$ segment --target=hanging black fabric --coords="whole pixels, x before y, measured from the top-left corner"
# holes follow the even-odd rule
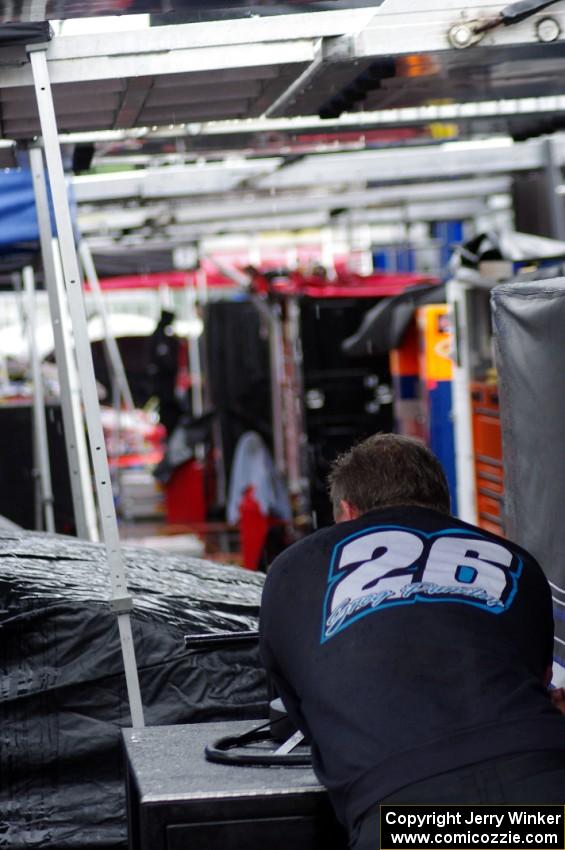
[[[369,355],[386,354],[391,350],[399,346],[417,307],[426,304],[443,302],[445,298],[445,289],[443,285],[432,285],[413,287],[396,296],[385,298],[365,313],[361,324],[354,334],[345,339],[340,346],[346,356],[354,358],[365,357]]]
[[[505,482],[504,509],[508,535],[534,554],[548,577],[553,590],[556,641],[554,658],[565,667],[565,530],[562,517],[565,498],[565,456],[563,449],[565,438],[565,338],[563,332],[565,317],[565,278],[526,283],[510,283],[494,288],[491,297],[502,431]]]
[[[233,456],[237,442],[245,431],[256,430],[270,447],[271,440],[271,407],[268,341],[261,332],[261,320],[255,305],[249,301],[222,301],[209,303],[206,308],[205,319],[206,334],[205,338],[207,365],[213,405],[218,414],[221,428],[223,458],[225,465],[226,480],[229,480]]]
[[[100,278],[127,275],[141,275],[171,271],[174,267],[172,250],[129,250],[121,252],[94,252],[93,257],[94,264]]]

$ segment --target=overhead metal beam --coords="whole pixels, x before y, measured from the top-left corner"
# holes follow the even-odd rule
[[[375,209],[361,209],[346,211],[332,219],[322,210],[274,216],[241,217],[227,220],[192,222],[188,224],[173,224],[146,231],[147,245],[163,239],[171,245],[183,245],[205,237],[227,234],[272,233],[278,231],[293,231],[316,230],[333,225],[340,226],[344,221],[351,225],[407,223],[457,219],[470,219],[497,214],[501,209],[494,210],[481,200],[468,199],[427,203],[412,203]],[[94,240],[98,248],[105,243],[102,236]],[[108,244],[116,244],[117,234],[114,239],[108,238]],[[130,232],[124,243],[132,236]]]
[[[401,222],[456,220],[472,219],[493,212],[484,201],[477,199],[469,199],[463,200],[456,199],[424,203],[407,203],[403,205],[378,209],[359,209],[343,213],[344,217],[353,224]]]
[[[272,117],[276,117],[285,113],[287,105],[293,102],[294,94],[312,86],[317,75],[321,70],[324,63],[324,56],[323,43],[321,40],[316,46],[314,58],[310,64],[270,106],[266,109],[264,114],[266,118]]]
[[[268,43],[230,44],[218,47],[189,48],[169,50],[163,45],[157,44],[153,52],[135,50],[131,53],[91,56],[80,56],[64,59],[50,58],[49,66],[53,84],[101,80],[112,80],[134,77],[139,73],[141,61],[145,75],[176,74],[221,69],[310,62],[314,55],[314,41],[306,39],[301,40]],[[28,87],[31,83],[31,73],[28,66],[8,67],[0,67],[0,88],[19,86]],[[156,26],[155,30],[168,29]]]
[[[201,235],[206,235],[222,233],[230,233],[287,230],[298,230],[323,227],[329,221],[326,211],[312,211],[307,213],[291,214],[275,216],[243,217],[229,221],[204,222],[187,225],[169,225],[159,229],[164,235],[186,241]]]
[[[385,183],[423,179],[442,179],[478,175],[499,174],[541,168],[545,164],[543,141],[538,139],[518,143],[498,139],[482,142],[453,142],[432,146],[422,146],[400,149],[386,149],[336,154],[309,155],[269,176],[254,180],[254,188],[266,190],[313,187],[321,185],[349,186],[353,183],[365,184],[371,181]],[[563,163],[565,156],[565,137],[555,136],[555,155],[558,162]]]
[[[162,168],[75,177],[73,183],[76,201],[81,202],[112,200],[123,198],[158,198],[229,191],[245,180],[270,173],[284,161],[279,157],[250,160],[234,160],[230,163],[218,163],[202,165],[172,166]]]
[[[48,61],[81,57],[120,56],[127,53],[140,56],[160,50],[164,53],[185,49],[188,45],[192,48],[202,48],[247,45],[251,43],[268,43],[335,36],[345,33],[362,31],[373,19],[380,6],[377,2],[373,7],[310,13],[281,15],[273,17],[260,17],[199,23],[179,24],[126,31],[97,33],[80,36],[57,36],[52,39],[47,50]]]
[[[167,208],[176,222],[183,223],[220,219],[225,220],[244,216],[248,213],[256,215],[270,215],[311,210],[331,210],[341,208],[369,208],[420,200],[464,199],[474,197],[482,197],[509,192],[511,188],[511,180],[507,177],[498,177],[490,179],[458,180],[420,184],[400,184],[395,186],[361,190],[353,192],[300,194],[292,195],[275,195],[268,197],[243,195],[227,200],[219,199],[212,203],[184,204]]]
[[[222,195],[212,202],[194,204],[186,203],[179,204],[147,203],[135,208],[109,207],[104,205],[83,210],[79,206],[78,223],[83,234],[111,232],[136,229],[157,222],[163,226],[172,223],[179,225],[188,225],[192,223],[217,222],[223,223],[244,218],[264,216],[269,217],[318,211],[330,211],[340,209],[366,209],[424,201],[447,202],[451,200],[459,204],[470,198],[484,198],[509,193],[511,189],[511,178],[503,176],[488,179],[462,180],[422,184],[406,184],[354,192],[298,194],[267,197],[246,193],[226,198]]]
[[[343,114],[334,119],[321,119],[317,115],[291,116],[276,118],[238,118],[182,123],[166,127],[84,132],[60,134],[60,142],[71,144],[89,142],[121,141],[130,138],[159,139],[198,136],[250,136],[263,133],[286,133],[312,131],[327,133],[385,127],[416,126],[439,122],[449,122],[458,123],[479,120],[537,117],[546,117],[565,112],[565,95],[548,95],[539,97],[509,98],[484,101],[471,101],[362,111]],[[4,102],[9,97],[11,90],[7,89],[2,96]],[[165,90],[158,88],[152,96]],[[226,93],[230,96],[229,87]]]
[[[477,119],[506,119],[510,117],[521,117],[547,115],[565,111],[565,96],[549,95],[540,97],[515,98],[435,104],[344,113],[337,118],[323,119],[316,115],[290,116],[275,118],[264,117],[253,119],[230,119],[192,124],[154,131],[159,136],[170,135],[242,135],[275,132],[297,132],[309,130],[322,133],[331,131],[383,127],[413,126],[438,122],[461,122]]]
[[[341,36],[323,38],[317,45],[315,58],[305,71],[294,80],[291,84],[264,113],[265,118],[282,116],[291,111],[299,97],[305,92],[316,90],[316,78],[321,75],[327,65],[333,63],[341,63],[353,58],[351,41],[354,37],[349,32]]]
[[[124,128],[135,126],[139,115],[147,99],[153,84],[154,78],[143,75],[128,81],[125,93],[124,93],[115,119],[112,125],[116,128]]]
[[[175,73],[303,62],[311,62],[314,58],[314,45],[318,39],[360,30],[369,22],[379,6],[365,8],[204,23],[154,27],[126,32],[98,33],[82,36],[56,36],[50,42],[47,51],[51,82],[57,84],[138,76],[141,65],[144,75],[158,75]],[[0,87],[27,86],[33,84],[30,66],[19,67],[0,64]]]

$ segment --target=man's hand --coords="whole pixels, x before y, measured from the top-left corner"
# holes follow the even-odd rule
[[[565,688],[561,687],[559,688],[554,688],[548,689],[548,693],[551,700],[554,706],[560,710],[565,715]]]

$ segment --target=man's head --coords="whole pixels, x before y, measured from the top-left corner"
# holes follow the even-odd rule
[[[331,498],[336,522],[354,518],[374,509],[400,505],[415,505],[434,509],[448,514],[450,510],[450,501],[447,481],[441,465],[433,453],[420,441],[394,434],[376,434],[359,443],[335,460],[328,479]]]

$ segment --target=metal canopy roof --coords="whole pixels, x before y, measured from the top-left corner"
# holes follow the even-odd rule
[[[561,77],[565,62],[565,45],[562,40],[565,23],[565,4],[559,2],[513,26],[493,28],[476,43],[463,49],[453,49],[454,28],[463,23],[491,19],[506,6],[483,0],[463,3],[452,0],[430,2],[426,0],[393,0],[378,9],[370,22],[358,32],[322,42],[315,61],[304,76],[303,82],[270,109],[270,115],[300,115],[317,113],[322,109],[338,112],[353,108],[374,109],[420,105],[431,100],[451,99],[458,101],[549,95],[563,92]],[[556,43],[545,43],[542,39],[556,36]],[[547,20],[554,22],[555,30],[547,29]]]
[[[55,36],[47,50],[59,128],[64,131],[154,126],[266,115],[318,114],[321,110],[350,111],[427,103],[430,99],[451,98],[462,101],[563,93],[565,60],[565,0],[552,4],[549,9],[512,26],[495,28],[483,36],[480,44],[457,50],[450,45],[449,33],[464,20],[494,15],[507,5],[486,0],[434,0],[386,0],[381,6],[227,21],[147,28],[141,31],[76,37]],[[39,133],[29,66],[0,53],[0,130],[3,138],[25,138]],[[554,44],[542,43],[546,37],[556,37]],[[553,21],[554,29],[547,29],[547,19]]]
[[[485,104],[485,114],[501,124],[517,113],[535,115],[541,100],[524,99],[526,94],[564,95],[565,32],[565,0],[513,26],[492,29],[470,48],[455,49],[453,33],[467,21],[490,19],[507,5],[477,0],[387,0],[370,6],[294,15],[153,27],[141,31],[54,37],[46,51],[60,132],[157,127],[193,134],[204,124],[242,118],[268,120],[273,116],[312,115],[323,110],[349,109],[348,128],[377,108],[376,116],[395,115],[409,124],[408,104],[416,104],[417,120],[448,120]],[[94,233],[94,221],[106,234],[162,230],[168,239],[179,242],[202,234],[254,229],[324,226],[343,209],[364,210],[350,221],[411,219],[418,213],[435,216],[428,203],[440,204],[447,218],[458,212],[451,202],[449,183],[435,193],[407,182],[450,180],[455,197],[466,197],[465,215],[484,209],[490,194],[508,194],[508,174],[547,165],[545,142],[534,140],[510,145],[491,144],[478,150],[468,145],[438,145],[306,155],[296,161],[277,156],[204,164],[180,164],[74,180],[86,231]],[[22,57],[0,50],[0,134],[5,138],[25,139],[40,133],[30,66]],[[565,144],[559,138],[553,147],[557,163],[565,161]],[[479,175],[484,179],[475,193],[464,188]],[[510,95],[523,99],[508,110],[508,101],[492,99]],[[199,197],[198,207],[182,202],[182,197]],[[459,99],[459,103],[428,104],[437,99]],[[99,222],[103,204],[108,222]],[[556,41],[544,43],[548,33]],[[129,206],[119,214],[118,204]]]
[[[175,124],[204,120],[259,116],[270,106],[314,58],[316,45],[320,39],[340,35],[352,28],[359,29],[369,21],[376,7],[276,17],[157,27],[136,31],[84,36],[56,36],[49,44],[47,53],[59,131],[71,131]],[[4,138],[26,138],[39,133],[30,65],[14,64],[14,56],[4,57],[0,51],[0,129]]]

